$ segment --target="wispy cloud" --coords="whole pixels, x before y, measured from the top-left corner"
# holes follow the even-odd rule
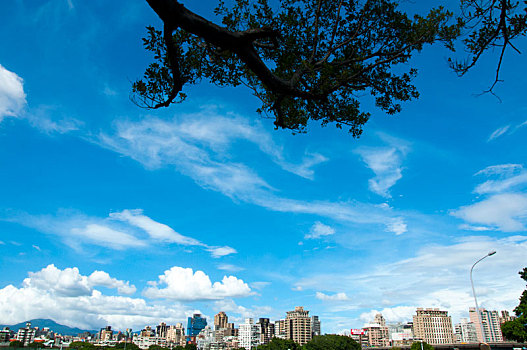
[[[182,235],[167,225],[158,222],[143,214],[143,210],[139,209],[127,210],[111,213],[105,218],[91,217],[75,212],[62,212],[55,216],[22,214],[14,215],[3,220],[16,222],[28,227],[34,228],[45,233],[60,236],[67,244],[78,250],[80,243],[91,244],[118,250],[146,247],[155,242],[173,243],[185,246],[198,246],[209,252],[216,258],[236,253],[236,249],[226,246],[211,246],[191,237]],[[142,237],[146,231],[148,238]]]
[[[387,135],[381,134],[381,138],[389,145],[384,147],[360,147],[354,152],[360,155],[366,166],[374,172],[375,177],[369,180],[369,187],[371,191],[385,198],[390,198],[391,196],[389,192],[390,188],[396,184],[396,182],[402,178],[402,163],[409,150],[408,143],[404,141]]]
[[[334,294],[332,295],[328,295],[321,292],[316,292],[316,298],[320,300],[327,301],[349,301],[349,297],[344,293],[343,292]]]
[[[509,130],[511,126],[510,125],[506,125],[506,126],[501,127],[492,132],[488,139],[487,138],[487,142],[489,142],[496,139],[504,134]]]
[[[523,166],[519,164],[505,164],[501,165],[497,165],[488,167],[475,174],[478,175],[496,176],[496,179],[488,180],[480,184],[475,188],[474,192],[480,194],[502,193],[507,191],[514,190],[527,186],[527,170],[524,170]]]
[[[417,307],[438,307],[448,310],[455,320],[466,316],[473,301],[468,273],[473,263],[491,250],[496,250],[497,254],[480,264],[474,271],[474,279],[478,293],[480,304],[489,309],[510,310],[516,305],[519,296],[524,288],[524,284],[517,274],[524,266],[524,257],[527,250],[527,236],[518,235],[499,239],[485,236],[465,237],[446,244],[437,244],[422,246],[413,256],[398,261],[371,265],[364,271],[354,271],[353,266],[342,265],[339,272],[318,274],[303,278],[294,285],[303,290],[331,290],[331,285],[338,289],[338,293],[354,296],[346,305],[349,309],[373,309],[381,311],[389,322],[408,320]],[[363,321],[370,322],[372,313],[368,312]],[[337,305],[330,310],[343,310]],[[323,293],[329,297],[333,294]]]
[[[335,231],[333,228],[318,221],[310,228],[310,233],[305,235],[306,240],[307,239],[315,239],[319,238],[323,236],[334,235]]]
[[[525,223],[527,219],[527,194],[505,193],[503,194],[497,194],[471,205],[465,206],[451,212],[452,215],[462,219],[469,223],[479,225],[486,225],[486,227],[508,232],[522,231],[526,229]]]
[[[467,222],[459,228],[475,231],[496,230],[507,232],[522,231],[526,229],[527,219],[527,193],[524,191],[527,186],[527,172],[521,164],[501,164],[487,167],[474,175],[494,177],[476,186],[474,192],[485,197],[472,204],[464,206],[450,212],[450,214]]]
[[[278,196],[278,191],[259,175],[255,170],[243,163],[234,161],[228,151],[230,147],[234,147],[237,140],[248,141],[254,144],[284,170],[309,178],[312,166],[326,160],[324,156],[310,154],[300,165],[284,161],[283,151],[259,126],[255,126],[239,116],[223,117],[213,112],[202,112],[201,114],[183,117],[180,121],[175,120],[167,121],[151,118],[138,122],[118,122],[115,134],[101,134],[96,142],[102,146],[140,162],[148,169],[155,169],[168,166],[191,178],[201,187],[219,192],[231,198],[255,204],[274,211],[279,211],[321,215],[338,220],[372,224],[385,224],[390,232],[401,232],[402,225],[394,226],[393,221],[395,216],[390,208],[354,201],[335,203],[328,201],[301,201]],[[407,149],[404,142],[387,136],[383,138],[394,147],[398,160]],[[399,170],[390,168],[387,174]]]

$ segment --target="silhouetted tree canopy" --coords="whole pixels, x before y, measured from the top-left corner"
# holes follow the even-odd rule
[[[411,15],[399,9],[397,0],[345,0],[333,1],[311,0],[283,0],[271,3],[267,0],[233,0],[230,7],[220,0],[214,13],[222,19],[220,25],[189,10],[177,0],[146,0],[163,22],[163,31],[150,27],[144,40],[145,48],[154,54],[154,61],[147,69],[142,79],[135,82],[132,87],[134,100],[138,105],[149,108],[165,107],[185,99],[184,85],[197,84],[204,78],[218,86],[246,86],[262,102],[257,112],[272,116],[276,127],[303,132],[310,120],[347,127],[353,136],[358,137],[371,112],[363,110],[358,96],[367,93],[373,96],[377,107],[388,114],[395,114],[401,110],[401,103],[418,97],[418,92],[412,81],[418,71],[413,67],[401,66],[426,44],[442,42],[450,49],[454,50],[454,40],[465,34],[464,44],[469,56],[466,60],[450,60],[452,68],[462,76],[475,65],[486,50],[500,46],[495,83],[499,78],[499,71],[505,50],[510,47],[516,50],[512,40],[525,33],[526,25],[525,3],[505,0],[461,0],[461,14],[457,16],[441,7],[431,9],[426,16]]]

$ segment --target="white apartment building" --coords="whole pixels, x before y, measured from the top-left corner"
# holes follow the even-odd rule
[[[254,324],[254,320],[251,318],[247,318],[243,324],[240,324],[238,337],[239,341],[239,346],[244,348],[247,350],[251,350],[256,348],[260,343],[260,325]]]
[[[475,324],[473,322],[469,322],[466,318],[462,318],[460,323],[455,325],[455,338],[456,342],[463,343],[478,343],[477,333]]]

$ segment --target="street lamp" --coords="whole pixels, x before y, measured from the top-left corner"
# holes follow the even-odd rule
[[[496,251],[491,251],[486,255],[475,262],[472,266],[470,270],[470,277],[472,289],[476,307],[476,311],[483,340],[486,340],[485,333],[482,323],[481,316],[479,310],[477,299],[473,282],[472,273],[475,266],[478,263],[487,257],[496,254]]]

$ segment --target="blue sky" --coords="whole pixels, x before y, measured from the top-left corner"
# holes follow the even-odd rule
[[[474,275],[481,305],[490,309],[513,309],[524,286],[517,273],[527,262],[527,201],[525,75],[524,56],[508,53],[502,72],[503,82],[495,89],[502,102],[492,95],[476,96],[491,84],[496,61],[491,55],[466,77],[459,79],[447,67],[448,52],[438,46],[426,49],[411,61],[420,71],[415,83],[422,97],[403,105],[403,113],[390,117],[372,108],[373,115],[359,140],[338,129],[310,124],[308,134],[297,135],[273,128],[272,120],[260,118],[255,112],[259,102],[244,88],[217,88],[204,83],[187,89],[188,101],[165,110],[146,111],[130,103],[131,81],[141,76],[151,59],[140,43],[146,26],[160,23],[144,0],[128,1],[126,5],[104,1],[52,0],[27,1],[17,0],[0,4],[0,316],[0,323],[9,324],[32,318],[52,318],[61,323],[87,328],[113,327],[137,329],[163,321],[175,324],[198,310],[209,318],[222,309],[237,323],[246,316],[279,319],[299,304],[321,317],[323,332],[339,332],[367,324],[378,310],[391,322],[409,321],[416,307],[441,307],[450,311],[454,321],[467,316],[472,302],[468,272],[472,263],[492,249],[498,253],[478,265]],[[191,8],[209,15],[214,2],[204,2]],[[363,96],[363,105],[372,106],[368,96]]]

